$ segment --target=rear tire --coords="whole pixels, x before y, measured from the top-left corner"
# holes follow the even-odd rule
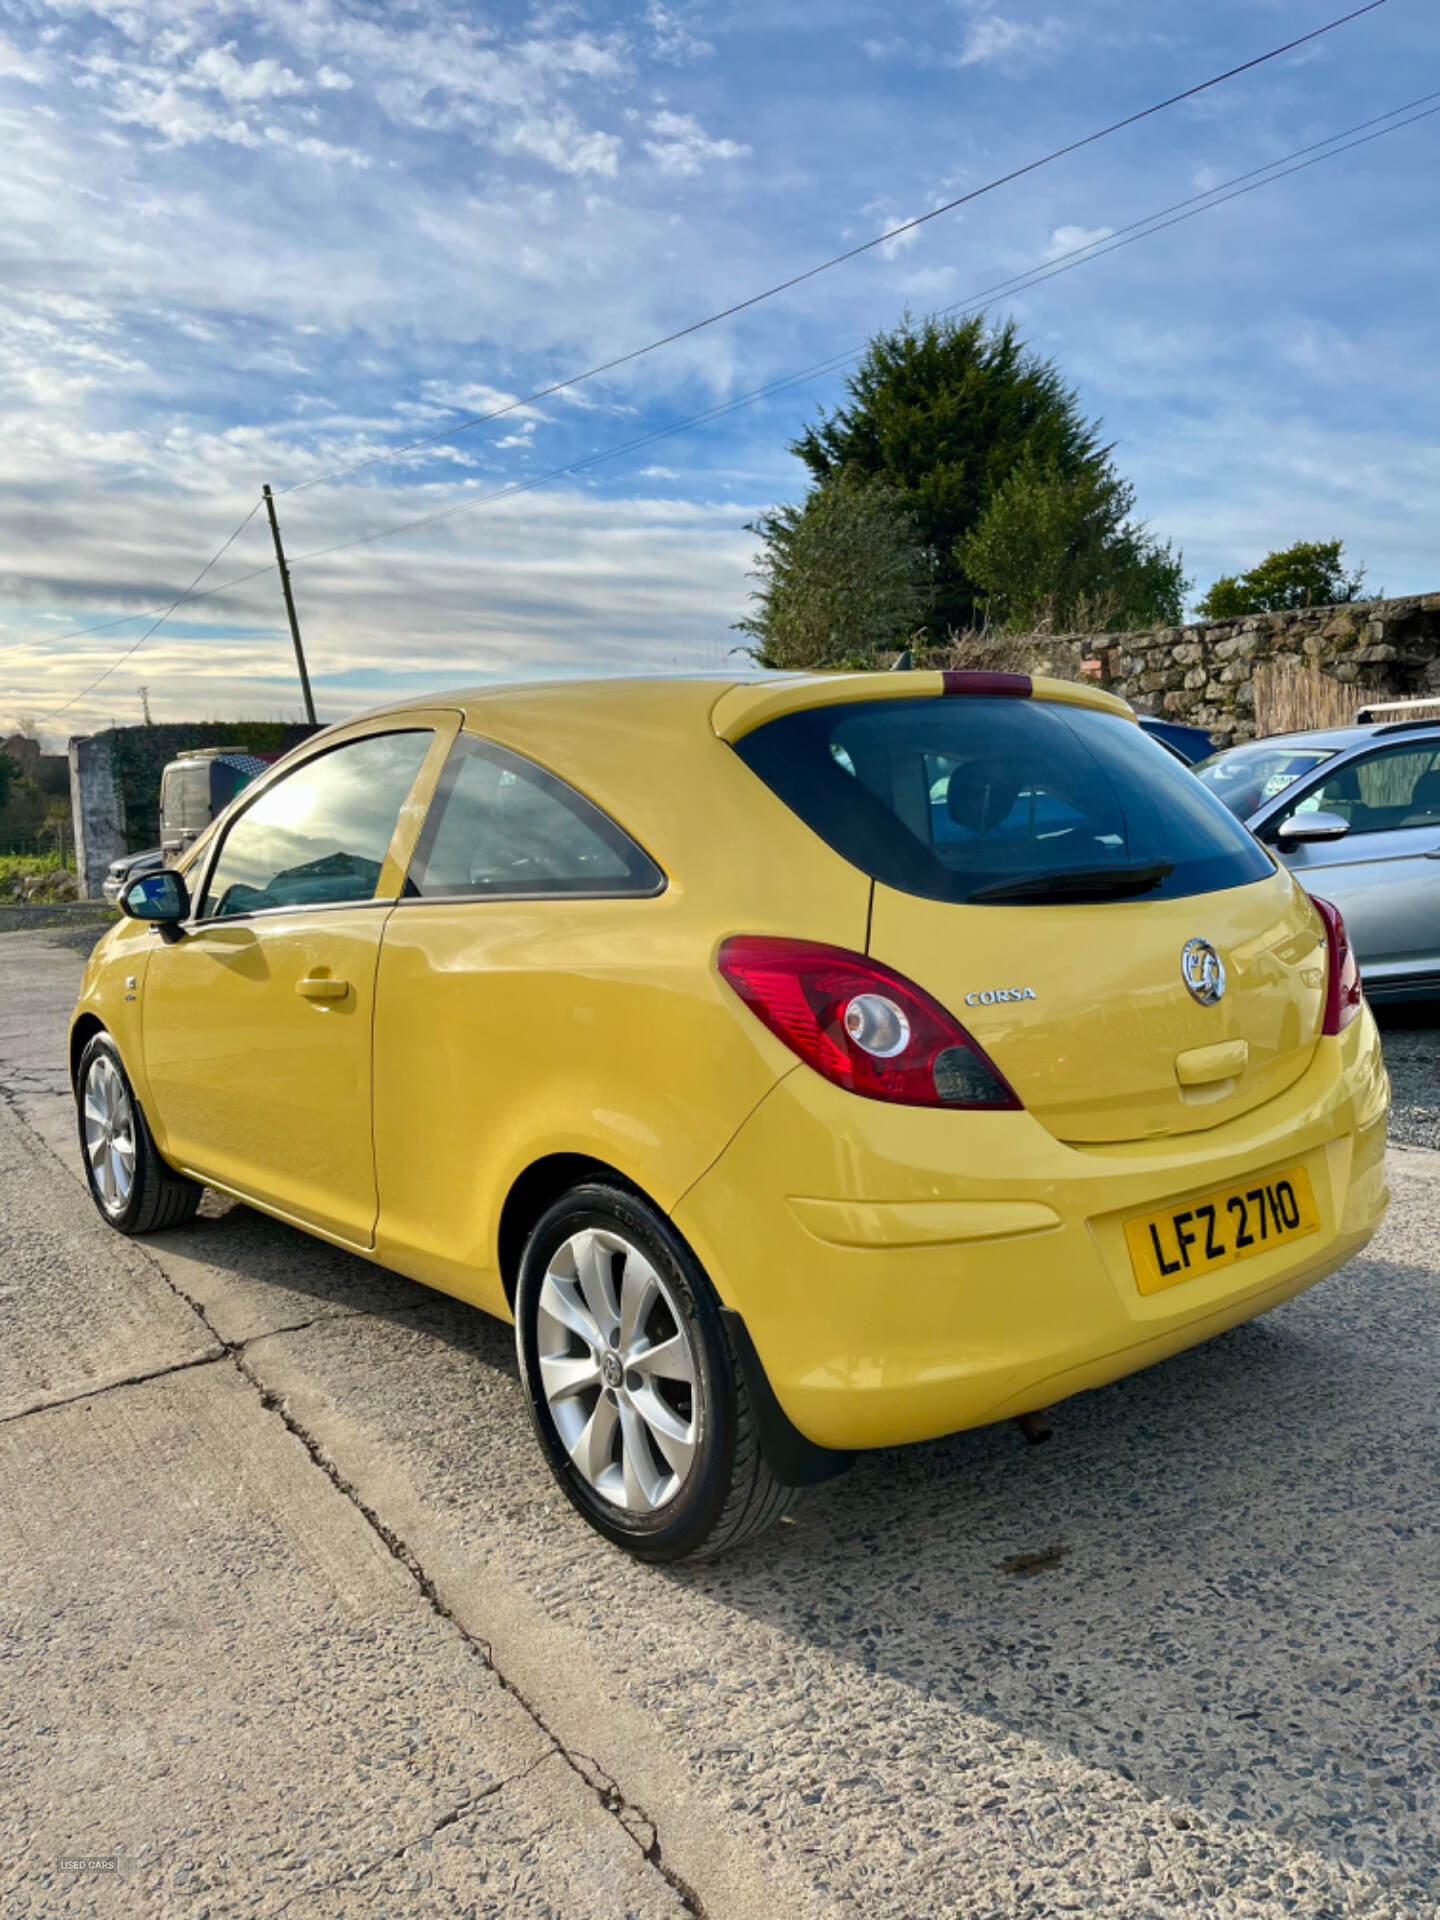
[[[171,1169],[159,1155],[119,1053],[108,1033],[96,1033],[83,1050],[76,1077],[76,1099],[80,1145],[90,1194],[106,1223],[123,1234],[134,1236],[186,1223],[194,1217],[204,1193],[204,1187]]]
[[[774,1479],[765,1458],[745,1377],[704,1270],[667,1220],[636,1193],[597,1180],[575,1187],[547,1210],[530,1234],[522,1258],[515,1303],[517,1354],[530,1418],[550,1470],[575,1508],[607,1539],[642,1559],[657,1561],[713,1556],[756,1536],[788,1512],[798,1494]]]

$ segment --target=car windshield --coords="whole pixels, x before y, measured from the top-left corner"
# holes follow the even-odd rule
[[[930,899],[993,905],[1184,896],[1250,883],[1274,872],[1269,857],[1175,757],[1122,716],[1079,705],[998,696],[870,700],[811,708],[781,716],[739,740],[736,751],[769,787],[843,857],[883,883]]]
[[[1233,748],[1207,759],[1194,769],[1194,776],[1238,818],[1245,820],[1296,781],[1335,755],[1335,748],[1286,746],[1263,742]]]

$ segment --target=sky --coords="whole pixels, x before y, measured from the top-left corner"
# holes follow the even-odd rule
[[[419,690],[599,672],[712,671],[734,665],[758,514],[806,488],[789,441],[843,396],[844,366],[784,385],[901,319],[958,305],[1171,205],[1440,89],[1440,11],[1431,0],[1396,0],[1287,56],[1016,181],[753,308],[576,387],[395,459],[384,456],[650,342],[1347,11],[1344,0],[754,0],[482,6],[447,0],[0,0],[0,729],[28,720],[52,739],[142,718],[297,717],[301,704],[264,512],[255,512],[200,584],[229,590],[189,602],[123,659],[256,505],[263,481],[275,487],[321,719],[338,719]],[[1440,258],[1435,247],[1440,117],[1434,116],[989,304],[1072,380],[1156,533],[1180,546],[1197,589],[1298,539],[1342,539],[1375,591],[1440,591]]]

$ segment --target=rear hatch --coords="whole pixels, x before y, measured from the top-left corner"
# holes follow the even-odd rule
[[[795,705],[800,688],[747,731],[740,711],[730,715],[735,750],[813,829],[875,881],[868,951],[947,1005],[992,1057],[1027,1109],[1063,1141],[1092,1144],[1195,1131],[1238,1116],[1280,1093],[1306,1070],[1322,1029],[1326,961],[1321,929],[1301,890],[1190,772],[1138,728],[1119,703],[1080,687],[1013,676],[915,675],[917,697],[872,680],[828,683],[817,705]]]

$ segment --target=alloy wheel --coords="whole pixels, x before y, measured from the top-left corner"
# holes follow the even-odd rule
[[[98,1053],[92,1062],[85,1083],[82,1111],[85,1150],[96,1193],[106,1214],[119,1215],[128,1204],[134,1184],[137,1152],[134,1106],[117,1066],[105,1053]]]
[[[648,1513],[671,1502],[682,1490],[697,1453],[700,1366],[684,1316],[668,1286],[642,1252],[618,1232],[590,1227],[571,1235],[552,1254],[541,1285],[537,1318],[539,1375],[552,1421],[573,1465],[597,1495],[630,1513]]]

